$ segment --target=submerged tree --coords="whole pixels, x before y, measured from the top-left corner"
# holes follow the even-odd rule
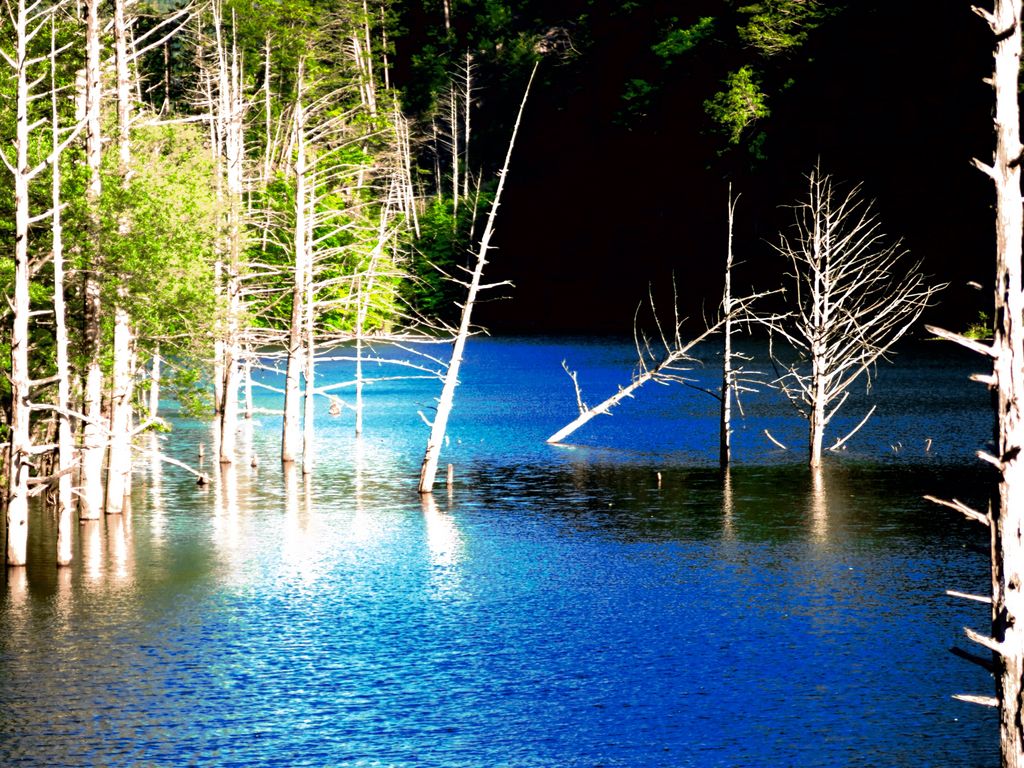
[[[699,344],[720,331],[727,329],[731,334],[731,326],[739,317],[749,315],[753,303],[767,294],[761,293],[737,299],[732,297],[727,284],[721,312],[711,321],[707,322],[703,331],[692,338],[683,335],[683,321],[675,305],[672,325],[668,331],[659,319],[652,291],[649,295],[649,307],[657,333],[653,335],[643,334],[638,323],[634,323],[634,339],[637,356],[637,361],[629,384],[619,387],[616,392],[595,406],[588,406],[584,401],[577,374],[563,362],[563,366],[573,383],[580,415],[547,438],[547,443],[559,443],[597,416],[610,415],[612,410],[646,384],[652,382],[664,385],[678,383],[693,387],[718,398],[719,394],[694,385],[694,380],[686,374],[696,362],[691,353]],[[723,394],[729,393],[737,384],[737,372],[727,367],[723,380]],[[727,356],[732,357],[727,345]]]
[[[446,369],[442,390],[428,440],[420,475],[419,490],[420,494],[431,492],[436,474],[442,443],[446,434],[447,422],[454,403],[454,396],[465,346],[470,333],[472,312],[479,292],[491,286],[484,285],[482,280],[501,196],[522,116],[537,68],[535,64],[525,89],[509,142],[503,166],[499,174],[499,181],[477,252],[475,266],[466,285],[467,296],[463,305],[461,319],[449,362]]]
[[[794,207],[793,236],[782,235],[777,250],[790,264],[788,291],[793,308],[786,313],[762,318],[772,335],[784,339],[795,353],[795,358],[781,354],[773,344],[772,360],[783,371],[776,382],[809,424],[809,464],[817,467],[821,462],[825,430],[848,397],[851,385],[865,375],[870,383],[871,368],[911,328],[941,286],[929,286],[918,262],[904,267],[905,252],[900,243],[887,243],[872,207],[862,199],[859,186],[844,194],[834,189],[832,179],[816,168],[808,177],[808,197]],[[830,449],[837,449],[870,418],[873,408],[851,432],[834,442]]]

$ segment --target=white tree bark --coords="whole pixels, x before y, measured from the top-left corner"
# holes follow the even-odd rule
[[[150,383],[148,401],[148,415],[149,419],[155,419],[158,417],[161,385],[161,361],[160,344],[156,345],[151,362]]]
[[[124,305],[128,294],[123,284],[123,276],[119,276],[117,289],[118,301],[114,311],[113,366],[110,399],[110,443],[108,459],[105,508],[106,514],[118,514],[122,512],[132,466],[131,449],[131,378],[132,334],[130,317]],[[125,0],[114,0],[114,19],[119,171],[122,185],[127,185],[131,170],[131,146],[130,127],[132,108],[132,81],[129,65],[129,21],[125,13]],[[119,225],[119,234],[126,234],[128,224],[123,221]]]
[[[809,421],[809,462],[812,467],[821,464],[825,430],[848,396],[848,389],[911,328],[940,286],[928,286],[918,264],[903,267],[901,246],[886,244],[876,217],[860,197],[858,187],[842,196],[834,191],[831,179],[815,169],[809,177],[809,197],[795,207],[794,238],[781,237],[778,251],[789,261],[793,309],[784,315],[759,319],[776,335],[783,337],[796,352],[796,361],[773,354],[777,366],[784,371],[776,383]]]
[[[433,421],[421,470],[419,492],[428,493],[432,491],[448,419],[453,407],[455,390],[458,384],[458,377],[466,343],[470,332],[472,311],[479,291],[487,286],[482,285],[482,278],[502,192],[510,164],[512,152],[529,93],[537,68],[535,64],[521,101],[497,187],[477,253],[476,264],[469,283],[458,332],[453,347],[435,417]]]
[[[467,48],[465,56],[463,92],[464,135],[462,164],[464,169],[463,178],[463,188],[462,193],[463,197],[468,199],[470,187],[470,172],[469,153],[471,130],[472,85],[472,74],[473,67],[471,54]]]
[[[735,205],[737,200],[732,197],[732,190],[730,184],[728,206],[728,230],[726,262],[722,305],[724,342],[723,347],[723,370],[720,405],[720,435],[719,458],[720,466],[727,467],[731,461],[731,407],[735,383],[733,367],[732,335],[734,322],[731,283],[733,260],[733,240]]]
[[[723,328],[727,318],[735,317],[738,312],[746,310],[763,293],[731,302],[730,314],[720,316],[713,322],[708,324],[702,333],[691,339],[684,339],[682,332],[682,322],[675,307],[674,321],[670,337],[664,333],[652,297],[649,302],[660,336],[655,343],[642,335],[638,326],[634,328],[635,343],[637,355],[636,367],[629,384],[619,387],[615,393],[595,406],[589,408],[584,401],[576,373],[563,364],[574,385],[579,413],[577,417],[550,436],[546,441],[553,444],[562,442],[573,433],[599,415],[610,415],[612,410],[626,399],[632,398],[638,389],[651,381],[663,384],[680,383],[690,383],[685,374],[693,359],[689,354],[696,346]]]
[[[226,185],[228,220],[227,260],[225,267],[226,324],[223,341],[222,398],[220,405],[220,440],[219,461],[223,464],[233,463],[236,458],[239,387],[241,290],[241,262],[242,240],[241,209],[243,189],[244,133],[245,102],[242,92],[241,69],[237,44],[233,38],[229,49],[223,30],[221,3],[216,1],[213,5],[218,64],[218,119],[221,129]]]
[[[316,306],[315,297],[316,289],[313,272],[314,268],[312,251],[313,237],[313,226],[316,208],[316,186],[314,181],[310,193],[310,215],[306,217],[306,274],[303,305],[304,315],[303,339],[305,352],[304,371],[305,382],[302,451],[302,469],[304,477],[312,474],[315,462],[315,380],[316,346],[315,328],[316,324]]]
[[[58,381],[57,402],[58,438],[57,471],[58,476],[57,495],[57,548],[56,559],[59,567],[72,563],[73,483],[71,472],[75,462],[72,426],[67,412],[70,407],[70,379],[69,346],[65,297],[65,271],[63,241],[61,185],[62,177],[59,157],[54,160],[51,187],[52,221],[52,255],[56,365]],[[60,143],[56,78],[56,35],[55,24],[51,16],[51,135],[53,147],[57,147]]]
[[[90,181],[86,191],[93,245],[92,262],[84,274],[85,318],[85,338],[87,354],[84,401],[84,411],[87,418],[83,425],[79,498],[79,518],[85,520],[99,519],[103,504],[103,465],[106,441],[102,428],[102,400],[103,376],[100,360],[101,291],[99,278],[102,268],[102,259],[95,246],[98,242],[99,214],[98,208],[101,192],[102,139],[100,117],[102,94],[100,59],[101,48],[100,37],[99,0],[86,0],[86,158]]]
[[[300,400],[300,373],[302,369],[302,324],[308,250],[306,221],[307,203],[307,181],[305,124],[303,94],[304,63],[300,59],[298,71],[295,111],[295,135],[296,157],[294,169],[296,180],[295,225],[294,234],[294,279],[292,295],[292,309],[288,340],[281,456],[283,463],[287,464],[299,460],[302,451],[299,408]]]
[[[7,543],[6,560],[8,566],[24,566],[27,562],[28,508],[28,483],[30,474],[32,446],[31,442],[29,401],[30,391],[30,374],[28,360],[28,321],[30,312],[28,247],[29,225],[28,143],[29,139],[28,106],[30,96],[27,75],[27,55],[28,15],[24,0],[18,0],[16,14],[11,15],[16,39],[14,60],[16,81],[15,165],[13,169],[15,221],[14,284],[12,308],[10,383],[11,387],[10,452],[7,498]]]
[[[991,82],[995,94],[994,125],[996,140],[991,166],[976,160],[975,164],[993,180],[996,194],[995,217],[996,249],[994,338],[990,347],[957,339],[993,358],[992,388],[996,391],[997,455],[985,457],[1000,470],[998,510],[983,515],[966,509],[970,516],[991,526],[992,638],[967,630],[968,636],[993,653],[996,664],[996,702],[1000,711],[1000,747],[1002,768],[1024,768],[1024,561],[1024,429],[1024,293],[1022,289],[1022,239],[1024,235],[1020,159],[1024,148],[1020,138],[1019,75],[1021,52],[1021,0],[994,0],[994,12],[974,8],[988,23],[995,37],[994,70]],[[978,697],[962,697],[973,702],[982,700]]]

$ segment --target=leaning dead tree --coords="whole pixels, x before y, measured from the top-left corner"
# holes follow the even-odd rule
[[[791,236],[781,235],[777,250],[790,263],[787,290],[793,308],[785,313],[761,318],[774,339],[780,336],[796,354],[786,356],[772,343],[772,360],[781,373],[775,382],[809,423],[809,465],[820,466],[825,430],[849,396],[850,386],[864,375],[870,385],[871,369],[913,325],[942,285],[930,286],[918,263],[904,266],[905,250],[899,242],[888,243],[871,205],[863,200],[859,185],[844,194],[835,189],[831,178],[816,168],[808,177],[808,198],[794,206],[794,224]],[[854,429],[830,445],[830,451],[840,448],[870,417],[873,407]]]
[[[482,280],[501,196],[508,171],[516,138],[529,93],[538,65],[534,64],[516,117],[503,166],[499,174],[499,181],[476,256],[476,264],[466,285],[467,295],[462,311],[460,323],[453,347],[451,357],[446,368],[442,390],[428,440],[420,476],[419,493],[428,493],[432,491],[442,445],[446,433],[447,421],[453,406],[455,390],[458,384],[458,377],[465,346],[470,333],[472,312],[478,293],[482,290],[500,284],[485,285]]]
[[[992,360],[993,374],[973,377],[989,386],[996,396],[995,431],[996,455],[978,454],[1000,472],[998,508],[979,513],[956,500],[943,503],[990,527],[991,597],[950,593],[991,605],[991,637],[965,627],[966,636],[992,653],[991,660],[982,660],[994,674],[997,696],[957,695],[958,699],[999,708],[1001,764],[1004,768],[1024,768],[1024,560],[1024,364],[1024,290],[1022,286],[1022,239],[1024,235],[1020,159],[1024,151],[1020,136],[1019,75],[1022,41],[1020,0],[995,0],[993,12],[974,8],[994,33],[994,73],[990,81],[995,93],[994,126],[996,141],[991,164],[975,160],[975,165],[992,179],[996,191],[995,210],[996,255],[993,338],[989,345],[934,328],[928,329],[978,352]]]
[[[748,314],[754,302],[767,294],[762,293],[738,299],[730,299],[728,312],[724,311],[705,325],[705,329],[697,336],[688,338],[683,335],[684,320],[679,317],[678,303],[674,302],[673,324],[668,331],[659,319],[652,293],[649,292],[649,306],[657,333],[649,336],[641,332],[638,321],[634,325],[634,338],[637,356],[637,362],[629,383],[595,406],[588,406],[584,401],[577,374],[563,361],[563,366],[573,383],[580,415],[546,439],[548,443],[560,443],[598,415],[611,415],[612,409],[628,398],[632,398],[638,389],[650,382],[666,385],[676,383],[693,386],[693,379],[685,374],[696,362],[690,353],[704,340],[724,329],[726,324]]]

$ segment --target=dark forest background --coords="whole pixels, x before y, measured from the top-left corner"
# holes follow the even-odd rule
[[[525,117],[499,219],[491,276],[516,283],[506,299],[482,305],[478,318],[494,331],[630,331],[637,306],[652,281],[665,302],[674,274],[686,314],[714,308],[720,292],[725,251],[728,184],[741,196],[736,219],[737,284],[773,287],[785,265],[769,245],[792,218],[785,206],[805,193],[805,176],[817,162],[838,180],[862,184],[865,195],[875,201],[886,232],[903,242],[928,273],[950,285],[927,319],[960,329],[990,304],[991,196],[989,181],[970,166],[971,157],[991,157],[991,89],[982,81],[991,71],[991,48],[987,27],[962,0],[864,0],[848,4],[793,0],[769,2],[653,2],[451,0],[451,30],[445,31],[442,0],[395,6],[398,35],[394,42],[395,78],[411,111],[426,111],[430,98],[467,49],[475,54],[477,87],[471,157],[487,162],[487,173],[499,165],[530,62],[524,48],[542,38],[547,49]],[[711,104],[727,90],[728,77],[742,68],[752,73],[767,111],[737,131]],[[763,47],[749,32],[757,22],[771,28],[778,19],[779,47]]]

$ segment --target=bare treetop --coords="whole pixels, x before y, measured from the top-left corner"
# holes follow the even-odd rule
[[[848,388],[862,375],[870,375],[870,368],[912,327],[941,286],[929,285],[919,262],[906,263],[907,251],[899,241],[888,242],[871,204],[863,198],[860,184],[843,193],[835,189],[832,178],[816,168],[808,177],[807,199],[793,206],[794,222],[791,235],[781,234],[777,250],[789,261],[791,269],[786,275],[790,310],[763,320],[773,335],[784,338],[797,354],[796,360],[783,361],[773,352],[773,359],[784,371],[776,382],[811,424],[811,465],[820,464],[821,444],[825,428],[848,397]],[[831,446],[838,448],[846,438]]]

